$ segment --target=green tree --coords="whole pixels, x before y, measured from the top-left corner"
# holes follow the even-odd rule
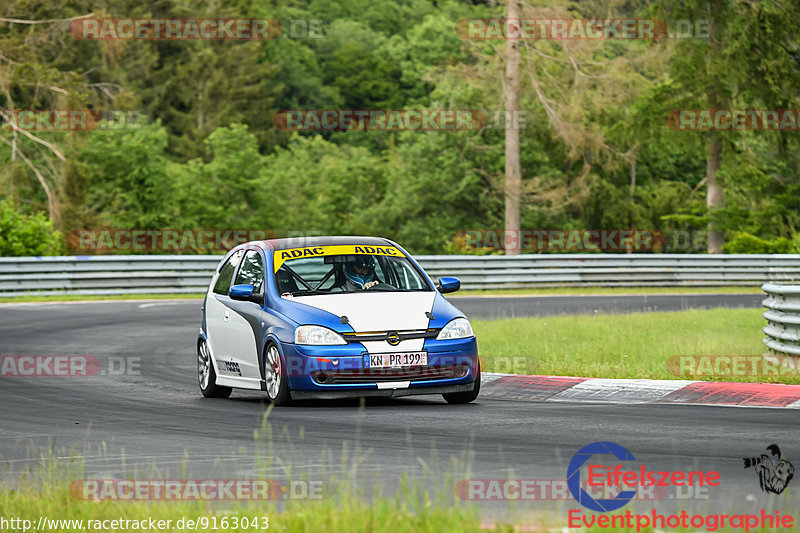
[[[61,233],[54,230],[52,222],[42,213],[31,216],[22,215],[15,210],[13,205],[0,199],[0,256],[6,257],[15,256],[33,256],[58,255],[64,251],[63,239]]]
[[[91,133],[85,146],[78,151],[78,158],[85,168],[91,188],[85,202],[86,208],[99,216],[99,220],[116,228],[159,229],[172,220],[175,212],[173,197],[174,189],[167,175],[167,159],[165,154],[167,143],[167,134],[159,122],[138,129],[123,131],[111,131],[97,130]]]
[[[268,229],[273,218],[270,213],[275,200],[268,197],[261,176],[264,169],[264,158],[259,154],[257,138],[244,124],[234,124],[229,127],[218,128],[206,139],[205,144],[207,163],[198,157],[185,164],[171,163],[168,169],[169,181],[175,183],[176,200],[180,210],[174,222],[184,228],[225,229]]]
[[[656,12],[668,18],[709,21],[708,39],[680,39],[671,55],[670,72],[674,91],[669,101],[676,108],[724,109],[747,106],[788,106],[797,102],[797,36],[789,29],[800,21],[800,15],[793,1],[748,2],[737,0],[689,1],[659,0],[656,4]],[[751,181],[743,176],[763,173],[763,161],[754,166],[742,165],[754,151],[746,145],[751,134],[738,132],[709,132],[704,134],[706,169],[705,174],[707,217],[709,233],[708,252],[722,252],[724,229],[733,229],[745,219],[735,214],[745,207],[740,202],[752,194],[752,186],[749,194],[737,195],[735,181]],[[733,192],[732,201],[723,201],[723,190]]]
[[[266,159],[262,176],[264,200],[263,208],[274,222],[274,229],[281,233],[334,234],[373,234],[377,230],[374,213],[377,204],[384,198],[387,180],[384,164],[381,159],[362,147],[341,146],[325,140],[321,136],[307,137],[295,136],[286,148],[280,148]]]

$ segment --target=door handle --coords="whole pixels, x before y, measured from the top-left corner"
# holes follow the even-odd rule
[[[229,312],[227,309],[224,314],[224,320],[226,323],[229,319]]]

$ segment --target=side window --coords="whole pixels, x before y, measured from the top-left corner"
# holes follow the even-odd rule
[[[412,270],[412,266],[407,261],[400,261],[394,258],[387,258],[388,267],[387,271],[391,270],[394,277],[397,281],[398,286],[407,290],[419,290],[425,288],[421,278]]]
[[[231,256],[221,270],[220,274],[214,287],[213,292],[217,294],[227,295],[231,285],[233,274],[237,267],[242,256],[242,251],[237,251]]]
[[[383,283],[391,283],[391,279],[387,276],[388,272],[384,270],[385,265],[379,260],[375,262],[375,275],[377,279]],[[379,255],[378,259],[381,257]]]
[[[263,284],[264,278],[264,270],[263,261],[260,252],[251,250],[245,256],[241,267],[235,281],[234,285],[244,284],[253,285],[255,293],[259,293]]]

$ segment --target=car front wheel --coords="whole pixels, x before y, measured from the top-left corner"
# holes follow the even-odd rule
[[[283,370],[280,354],[277,348],[274,344],[270,344],[267,349],[265,355],[264,367],[265,373],[266,391],[270,401],[277,406],[286,405],[290,403],[291,398],[288,385],[288,381]]]
[[[208,346],[206,340],[201,340],[198,345],[198,378],[201,391],[204,397],[211,398],[226,398],[230,396],[232,392],[232,388],[228,387],[224,387],[216,385],[216,375]]]
[[[445,401],[450,404],[462,404],[472,402],[478,397],[480,390],[480,384],[481,378],[480,367],[478,367],[478,371],[476,381],[475,380],[473,390],[469,391],[443,394]]]

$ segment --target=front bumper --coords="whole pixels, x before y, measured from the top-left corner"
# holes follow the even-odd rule
[[[291,399],[338,399],[358,397],[399,397],[415,395],[437,394],[443,394],[472,391],[475,385],[474,382],[465,384],[444,386],[431,386],[397,389],[358,389],[336,390],[290,391]]]
[[[284,361],[284,373],[293,397],[333,398],[359,396],[400,396],[420,394],[439,394],[472,390],[478,375],[477,339],[473,338],[442,341],[426,339],[423,346],[428,355],[428,365],[424,367],[412,367],[401,369],[370,369],[367,350],[361,343],[351,342],[346,345],[328,346],[312,346],[284,343],[280,346]]]

